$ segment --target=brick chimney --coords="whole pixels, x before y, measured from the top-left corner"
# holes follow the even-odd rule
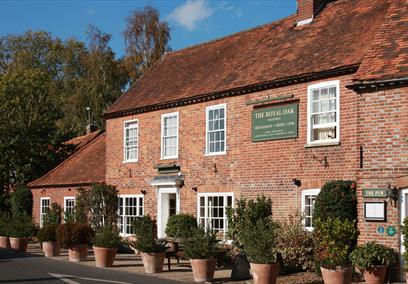
[[[324,8],[327,3],[332,1],[334,0],[297,0],[297,14],[296,25],[298,26],[305,25],[311,23],[318,13]]]
[[[97,130],[98,129],[96,125],[92,124],[88,124],[86,127],[86,134],[89,134]]]

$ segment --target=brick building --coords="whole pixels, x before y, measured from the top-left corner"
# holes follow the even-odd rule
[[[130,233],[130,221],[137,215],[149,214],[157,219],[159,236],[163,236],[168,216],[178,212],[188,212],[197,216],[198,222],[222,233],[227,229],[225,207],[234,205],[236,198],[252,198],[262,194],[271,197],[274,217],[281,218],[299,210],[305,213],[305,228],[313,229],[312,213],[314,200],[322,185],[328,180],[339,179],[355,180],[357,184],[360,241],[375,240],[400,249],[399,224],[407,214],[408,176],[408,7],[407,1],[353,0],[298,0],[298,13],[278,21],[216,40],[166,54],[106,111],[106,183],[115,185],[120,193],[120,216],[122,234]],[[389,194],[399,197],[394,201]]]

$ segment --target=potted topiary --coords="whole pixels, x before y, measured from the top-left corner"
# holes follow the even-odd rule
[[[13,215],[9,233],[10,237],[10,245],[13,250],[22,252],[26,252],[29,240],[29,237],[33,236],[35,232],[35,226],[33,222],[32,217],[27,215],[23,213],[24,214],[15,214]]]
[[[10,226],[11,220],[9,215],[5,213],[2,213],[0,216],[0,249],[9,249],[10,247],[9,232],[10,234]]]
[[[178,244],[183,238],[187,238],[191,236],[191,232],[197,228],[197,219],[192,215],[184,213],[179,213],[181,214],[176,214],[169,217],[165,231],[167,238],[166,238],[169,242],[169,249],[172,251],[177,251]]]
[[[143,216],[135,219],[133,223],[133,228],[135,237],[135,241],[131,242],[129,244],[141,253],[142,260],[144,267],[146,273],[155,273],[162,272],[165,255],[165,251],[167,248],[167,241],[160,239],[156,239],[156,229],[155,222],[148,216]]]
[[[315,258],[321,269],[323,279],[325,283],[340,284],[344,284],[351,283],[352,275],[352,268],[349,256],[355,245],[358,234],[355,223],[355,221],[343,220],[329,218],[323,221],[319,220],[315,220],[314,238],[316,243],[315,252]]]
[[[57,224],[46,224],[39,230],[37,234],[37,238],[42,244],[42,248],[45,257],[51,257],[59,255],[60,251],[60,247],[58,242],[57,241],[57,235],[56,231],[58,226]]]
[[[69,224],[62,224],[57,227],[57,239],[62,247],[68,248],[69,256],[69,260],[77,262],[82,261],[86,261],[88,253],[88,246],[93,235],[93,230],[89,225],[83,224],[71,223]]]
[[[356,247],[350,256],[353,265],[363,271],[365,282],[369,284],[380,284],[384,283],[385,278],[388,266],[396,261],[394,252],[391,248],[372,242],[368,242],[363,245]]]
[[[93,249],[95,257],[95,262],[97,267],[109,267],[113,266],[113,263],[117,252],[117,248],[119,247],[122,242],[122,240],[119,234],[117,229],[110,226],[105,226],[98,232],[96,234],[93,240]]]
[[[216,239],[216,235],[210,231],[205,232],[205,230],[201,228],[197,228],[191,232],[189,238],[185,238],[183,242],[185,254],[190,260],[193,272],[195,282],[199,282],[212,281],[214,277],[214,274],[216,266],[216,260],[214,257],[216,253],[218,240]]]

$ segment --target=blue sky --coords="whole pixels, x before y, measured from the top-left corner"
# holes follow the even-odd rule
[[[125,28],[125,20],[131,11],[149,4],[159,9],[162,19],[169,23],[171,31],[170,47],[175,50],[224,36],[236,32],[274,21],[293,13],[296,11],[296,0],[212,0],[152,0],[148,1],[142,0],[133,1],[127,0],[101,0],[97,1],[73,0],[68,1],[48,0],[0,0],[0,35],[13,34],[18,34],[28,30],[45,30],[63,39],[72,37],[85,41],[85,31],[90,24],[94,25],[103,31],[112,34],[111,46],[119,58],[124,52],[124,46],[122,33]]]

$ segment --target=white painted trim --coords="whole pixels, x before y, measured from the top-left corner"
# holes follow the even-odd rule
[[[139,151],[139,130],[140,126],[139,121],[138,119],[131,119],[133,120],[129,120],[123,121],[123,144],[122,142],[123,150],[123,163],[131,163],[136,162],[138,161]],[[136,159],[131,159],[127,160],[126,157],[126,124],[132,123],[135,122],[137,123],[137,132],[136,130],[137,144]]]
[[[64,196],[64,214],[66,211],[66,200],[73,199],[74,199],[74,204],[76,203],[76,199],[75,201],[76,197],[74,196]]]
[[[119,199],[124,198],[142,198],[142,215],[136,215],[136,217],[141,216],[143,216],[145,211],[144,200],[144,195],[142,194],[120,194],[122,195],[118,195],[118,210],[117,212],[118,218],[121,218],[120,211],[120,203]],[[126,236],[130,236],[133,234],[120,233],[120,235],[126,237]],[[118,228],[119,230],[121,229],[119,228]],[[124,225],[123,227],[125,227]]]
[[[226,102],[222,104],[214,105],[206,107],[206,125],[205,138],[206,143],[205,152],[204,156],[208,156],[225,155],[227,151],[227,109]],[[225,137],[224,142],[224,151],[221,152],[209,153],[208,140],[208,128],[209,122],[208,124],[209,112],[210,110],[219,109],[224,107],[224,133]]]
[[[178,111],[176,112],[169,113],[163,114],[161,116],[161,160],[172,159],[178,159],[179,147],[179,113]],[[176,116],[177,122],[177,134],[176,155],[174,156],[164,156],[164,142],[163,144],[164,136],[164,119],[167,117],[173,117]]]
[[[305,212],[305,196],[308,195],[315,195],[317,196],[320,192],[322,190],[318,189],[305,189],[307,190],[303,190],[301,194],[301,204],[302,214],[306,213]],[[313,231],[314,227],[306,227],[305,224],[305,220],[303,217],[302,222],[303,226],[304,224],[305,229],[309,231]]]
[[[162,198],[162,194],[176,194],[176,214],[180,214],[180,189],[177,187],[156,187],[157,199],[157,205],[158,203],[157,210],[157,230],[158,238],[162,238],[166,236],[161,234],[164,225],[163,224],[163,220],[161,220],[162,214]]]
[[[41,228],[43,225],[42,210],[43,206],[42,208],[42,201],[44,200],[48,200],[49,202],[49,208],[51,204],[51,200],[50,197],[41,197],[40,200],[40,208],[39,206],[40,210],[39,209],[40,213],[39,211],[40,215],[40,219],[39,219],[40,221],[39,224]]]
[[[329,143],[339,143],[340,141],[340,86],[340,82],[341,81],[337,80],[322,82],[310,85],[307,88],[307,144],[305,144],[309,147],[318,146],[323,146]],[[311,114],[312,90],[322,88],[327,88],[335,85],[336,89],[336,139],[330,139],[314,141],[311,141],[311,126],[312,128],[311,119]]]
[[[313,17],[310,18],[298,21],[296,24],[296,26],[301,26],[311,23],[313,21]]]

